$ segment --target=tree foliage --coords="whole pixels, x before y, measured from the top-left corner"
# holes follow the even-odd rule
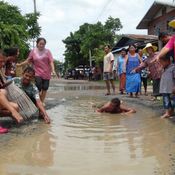
[[[34,39],[38,37],[40,35],[41,29],[41,28],[37,22],[38,19],[40,15],[40,13],[35,13],[37,14],[33,13],[29,13],[25,15],[27,25],[27,29],[29,36],[30,39]]]
[[[39,16],[39,14],[27,14],[23,16],[20,12],[19,8],[16,6],[14,6],[2,1],[0,1],[0,48],[2,49],[10,47],[18,46],[20,49],[21,57],[26,57],[26,53],[27,53],[29,49],[29,45],[28,41],[34,38],[39,36],[41,29],[38,25],[37,20]]]
[[[118,38],[118,35],[116,35],[116,32],[120,30],[122,27],[122,23],[121,25],[120,19],[116,18],[109,17],[105,23],[105,24],[100,23],[102,22],[98,22],[95,24],[91,24],[85,23],[79,27],[79,30],[74,32],[73,34],[71,31],[70,36],[63,40],[64,45],[65,43],[66,50],[64,54],[65,58],[65,63],[67,67],[73,67],[77,66],[81,64],[85,65],[89,65],[89,51],[91,51],[92,55],[92,57],[97,63],[101,61],[102,61],[103,55],[103,48],[105,44],[107,44],[114,45],[114,44]]]

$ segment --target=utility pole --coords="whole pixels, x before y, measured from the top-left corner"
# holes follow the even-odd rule
[[[89,49],[89,64],[91,68],[92,66],[92,56],[91,49]]]
[[[90,47],[89,48],[89,66],[92,67],[92,53]],[[90,29],[88,25],[88,31],[90,34]]]
[[[34,6],[34,13],[36,16],[36,0],[33,0]]]
[[[36,17],[37,10],[36,9],[36,0],[33,0],[34,8],[34,16]],[[35,40],[33,38],[33,49],[35,46]]]

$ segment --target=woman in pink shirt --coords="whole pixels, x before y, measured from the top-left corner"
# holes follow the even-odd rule
[[[45,38],[38,38],[36,42],[36,48],[33,49],[30,53],[28,57],[24,62],[17,64],[17,66],[21,66],[27,64],[32,63],[33,66],[35,71],[35,82],[38,89],[40,93],[40,98],[44,105],[44,102],[48,88],[49,88],[49,82],[51,78],[51,73],[54,75],[56,75],[54,65],[53,58],[51,53],[50,50],[49,50],[45,48],[46,42]]]

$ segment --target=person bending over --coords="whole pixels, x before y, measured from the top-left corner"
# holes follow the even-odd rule
[[[31,82],[34,78],[35,72],[33,68],[31,67],[27,67],[23,72],[22,78],[16,77],[14,79],[14,83],[28,95],[31,100],[32,100],[39,110],[39,112],[40,116],[44,119],[47,124],[51,123],[50,122],[50,119],[43,105],[43,104],[40,99],[39,92],[36,86]]]

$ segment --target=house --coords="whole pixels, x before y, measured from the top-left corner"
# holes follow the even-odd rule
[[[130,44],[134,44],[139,48],[144,48],[147,43],[151,43],[155,45],[157,45],[158,41],[158,37],[154,35],[149,35],[133,34],[125,34],[116,44],[113,48],[112,51],[114,53],[120,52],[123,48],[128,49],[128,48]]]
[[[149,35],[133,34],[125,34],[115,45],[112,50],[112,54],[113,53],[115,58],[114,65],[113,69],[115,70],[117,62],[117,59],[120,54],[120,52],[123,48],[128,49],[130,44],[134,44],[138,47],[136,48],[141,48],[146,47],[144,46],[148,43],[151,43],[155,45],[158,45],[158,37],[154,35]]]
[[[137,29],[148,29],[148,35],[158,35],[160,31],[161,32],[175,33],[175,30],[174,30],[168,26],[168,22],[175,18],[175,1],[173,0],[155,0],[154,2],[143,18],[140,22],[136,28]]]

